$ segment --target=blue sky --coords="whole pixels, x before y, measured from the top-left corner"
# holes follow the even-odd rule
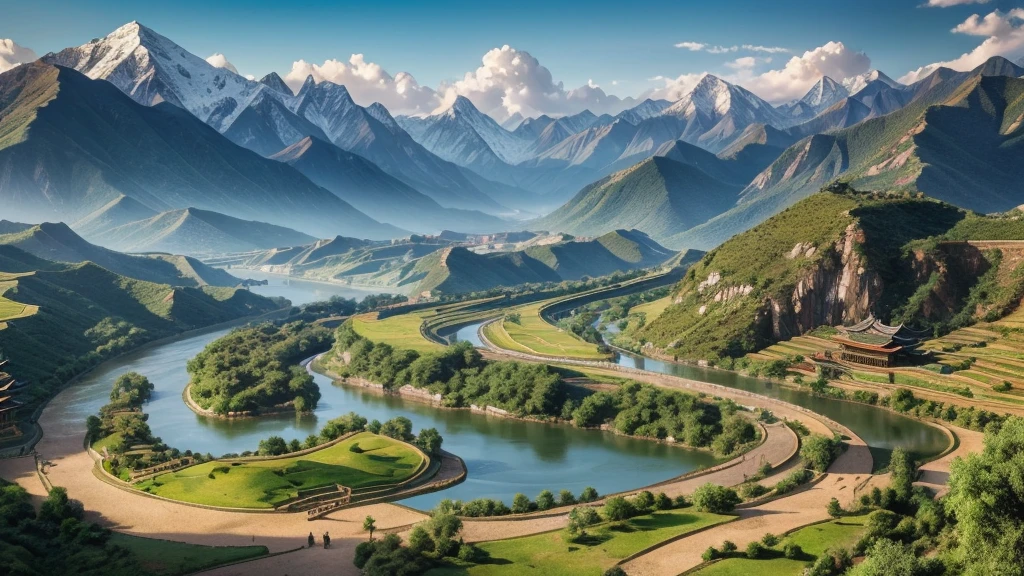
[[[343,60],[358,52],[393,75],[402,71],[411,73],[420,85],[436,88],[442,81],[456,80],[480,65],[481,57],[490,49],[507,44],[530,53],[569,89],[592,80],[610,93],[634,96],[658,84],[650,79],[702,72],[731,73],[726,63],[744,56],[765,56],[754,61],[751,74],[782,67],[790,57],[833,41],[842,42],[848,50],[867,53],[872,68],[879,68],[895,78],[930,63],[954,59],[978,46],[985,38],[950,31],[974,13],[984,16],[996,9],[1006,13],[1024,3],[993,0],[940,8],[921,7],[926,0],[776,0],[608,2],[604,0],[577,2],[520,0],[513,3],[441,1],[429,2],[289,2],[176,0],[172,2],[32,0],[1,0],[0,38],[8,38],[41,54],[102,36],[129,20],[137,20],[201,56],[222,52],[241,73],[260,76],[270,71],[287,72],[296,59],[319,63],[332,58]],[[792,54],[711,53],[674,47],[680,42],[699,42],[710,46],[757,45],[787,48]],[[931,0],[952,3],[972,0]]]

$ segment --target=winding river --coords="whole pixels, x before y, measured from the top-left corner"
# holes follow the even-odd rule
[[[101,365],[69,390],[75,401],[69,402],[60,417],[81,422],[106,402],[112,381],[127,370],[146,375],[157,387],[147,409],[152,429],[168,445],[216,455],[255,449],[259,440],[271,435],[301,439],[316,432],[327,420],[350,411],[381,421],[400,415],[410,418],[416,428],[435,427],[444,435],[444,448],[464,458],[470,473],[465,482],[441,492],[413,497],[403,503],[426,510],[443,498],[464,499],[488,497],[510,501],[517,491],[533,497],[542,489],[579,491],[591,485],[604,494],[653,483],[717,462],[707,453],[563,425],[519,421],[456,410],[446,410],[358,388],[338,386],[325,376],[315,375],[323,396],[313,414],[301,417],[289,415],[230,421],[200,417],[189,410],[180,398],[188,379],[185,363],[212,341],[230,331],[229,327],[190,335],[141,350]],[[946,447],[946,437],[930,426],[876,408],[823,398],[722,371],[704,370],[624,354],[619,363],[758,392],[810,408],[849,426],[874,448],[884,451],[900,444],[920,454],[935,454]],[[270,285],[251,288],[255,292],[270,296],[284,296],[297,305],[338,295],[360,299],[369,292],[333,285],[247,272],[247,276],[268,280]],[[476,325],[460,328],[455,337],[479,343]]]
[[[186,407],[181,397],[188,380],[185,363],[212,341],[230,331],[229,327],[175,339],[110,361],[87,375],[69,391],[74,401],[66,403],[61,418],[81,422],[107,402],[112,381],[123,372],[136,371],[147,376],[157,387],[146,409],[153,432],[169,445],[216,455],[255,449],[259,440],[271,435],[301,439],[316,432],[327,420],[350,411],[381,421],[400,415],[410,418],[416,428],[435,427],[442,433],[445,448],[463,458],[469,470],[468,480],[445,491],[413,497],[403,503],[426,510],[443,498],[468,499],[483,497],[499,498],[509,502],[517,491],[534,497],[539,491],[569,489],[578,494],[585,486],[594,486],[602,494],[654,483],[717,462],[711,454],[567,426],[519,421],[455,410],[445,410],[400,398],[383,396],[364,389],[334,385],[328,377],[315,375],[323,396],[313,414],[301,417],[288,415],[229,421],[198,416]],[[334,285],[245,272],[245,276],[269,280],[269,286],[252,287],[254,293],[286,297],[297,305],[338,295],[359,298],[369,293]]]

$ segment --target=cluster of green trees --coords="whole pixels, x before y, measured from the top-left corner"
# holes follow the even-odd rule
[[[84,510],[80,502],[69,499],[64,488],[55,487],[41,504],[37,512],[27,491],[19,485],[0,479],[0,573],[12,576],[58,576],[78,574],[106,574],[114,576],[132,576],[150,573],[129,551],[110,542],[110,531],[95,524],[83,521]]]
[[[351,432],[367,431],[414,444],[428,455],[440,456],[443,438],[435,428],[422,429],[417,435],[412,433],[413,423],[407,418],[399,416],[382,423],[377,420],[369,421],[364,417],[353,412],[331,420],[322,427],[319,434],[309,436],[303,441],[296,439],[285,441],[281,436],[272,436],[260,441],[256,453],[248,451],[238,454],[224,455],[229,457],[258,455],[263,456],[278,456],[313,448],[331,441]]]
[[[296,365],[301,359],[330,348],[332,335],[328,329],[301,321],[297,321],[278,326],[270,322],[235,330],[210,344],[186,365],[191,379],[190,393],[193,400],[202,407],[220,414],[246,411],[257,412],[292,401],[296,413],[313,410],[320,398],[320,392],[312,377],[301,367]]]
[[[601,334],[594,325],[599,316],[598,312],[583,309],[568,316],[557,322],[557,326],[562,329],[573,333],[585,341],[598,345],[602,351],[607,351],[607,347]]]
[[[375,343],[359,336],[347,322],[336,330],[333,355],[339,357],[346,351],[349,355],[349,362],[341,371],[342,376],[359,376],[380,384],[389,389],[408,384],[443,396],[444,405],[451,407],[467,407],[471,405],[491,405],[519,415],[540,417],[557,415],[568,395],[560,376],[546,366],[513,362],[486,362],[475,348],[468,342],[461,342],[435,353],[421,354],[411,350],[395,348],[385,343]]]
[[[563,410],[563,414],[568,413],[576,425],[582,427],[594,427],[610,421],[617,432],[629,435],[662,439],[672,437],[675,441],[694,447],[710,447],[723,456],[732,455],[757,438],[757,429],[750,420],[738,414],[736,405],[730,401],[711,403],[696,395],[630,382],[612,391],[601,391],[588,395],[580,402],[568,401],[571,411]]]
[[[633,382],[624,384],[613,391],[588,392],[580,399],[571,397],[560,375],[547,366],[512,361],[488,362],[469,342],[461,342],[437,352],[421,354],[411,350],[395,348],[385,343],[375,343],[359,335],[347,322],[336,330],[332,356],[340,359],[347,351],[348,363],[339,370],[341,376],[359,376],[392,389],[408,384],[442,396],[444,405],[454,407],[491,405],[521,416],[556,418],[572,422],[578,427],[597,427],[609,421],[620,434],[661,439],[674,438],[676,442],[695,447],[709,447],[722,456],[734,455],[759,437],[751,420],[738,414],[738,406],[731,401],[709,402],[700,396]]]
[[[801,440],[800,454],[804,461],[810,468],[819,472],[825,472],[828,468],[842,452],[843,448],[842,437],[836,433],[832,438],[818,434],[812,434]]]
[[[395,534],[388,534],[378,540],[371,539],[358,545],[355,550],[354,564],[366,576],[416,576],[443,562],[445,558],[457,558],[465,562],[479,563],[487,559],[487,553],[474,545],[463,542],[461,537],[462,521],[452,513],[435,509],[427,522],[416,525],[410,533],[408,543],[405,547],[401,538]],[[368,517],[364,525],[367,530],[374,524],[373,519]]]
[[[542,490],[533,502],[525,494],[519,493],[514,495],[511,507],[500,500],[484,498],[467,501],[444,499],[435,507],[435,511],[453,514],[464,517],[485,517],[527,513],[535,511],[542,511],[561,506],[568,506],[596,501],[599,497],[597,490],[589,486],[584,488],[578,497],[568,490],[561,490],[557,496],[549,490]]]

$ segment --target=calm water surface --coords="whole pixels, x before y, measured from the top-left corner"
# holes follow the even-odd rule
[[[301,417],[289,415],[232,421],[200,417],[187,408],[180,397],[188,380],[185,363],[209,343],[230,330],[222,329],[187,337],[122,357],[95,370],[67,393],[75,395],[61,416],[73,422],[81,422],[106,402],[113,379],[126,371],[136,371],[147,376],[157,388],[146,409],[153,432],[169,445],[216,455],[255,449],[259,440],[271,435],[302,439],[317,432],[327,420],[350,411],[382,421],[402,414],[412,420],[416,428],[436,427],[444,437],[444,448],[464,458],[470,473],[466,482],[447,490],[406,500],[406,504],[425,510],[443,498],[471,499],[481,497],[499,498],[509,502],[517,491],[533,497],[543,489],[580,491],[590,485],[604,494],[660,481],[717,461],[707,453],[567,426],[517,421],[456,410],[445,410],[393,397],[386,397],[362,389],[337,386],[324,376],[315,375],[323,396],[314,414]],[[269,279],[270,286],[253,287],[253,291],[270,296],[285,296],[296,305],[337,295],[359,298],[368,293],[343,287],[246,272],[244,276]]]

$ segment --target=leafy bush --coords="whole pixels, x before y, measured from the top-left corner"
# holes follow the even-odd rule
[[[742,501],[734,489],[716,485],[712,483],[706,483],[695,490],[692,497],[693,503],[699,510],[714,513],[729,513]]]

